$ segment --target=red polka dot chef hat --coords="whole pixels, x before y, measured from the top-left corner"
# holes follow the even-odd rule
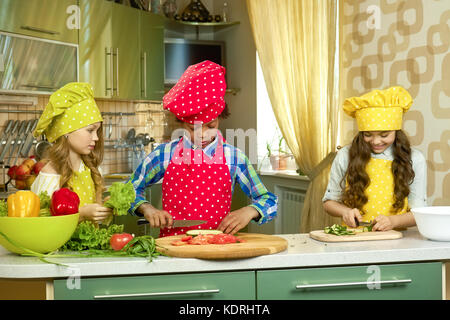
[[[206,59],[205,61],[189,66],[180,78],[177,83],[163,98],[163,107],[175,114],[176,117],[182,121],[192,124],[197,123],[207,123],[217,118],[222,112],[225,107],[225,101],[224,97],[226,88],[225,73],[225,68]]]

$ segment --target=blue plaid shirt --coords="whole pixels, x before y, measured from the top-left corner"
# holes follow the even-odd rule
[[[229,168],[232,181],[232,193],[237,181],[243,191],[252,201],[251,207],[253,207],[261,214],[257,224],[263,224],[273,219],[277,213],[277,196],[269,192],[261,181],[246,155],[239,149],[224,142],[223,147],[226,163]],[[180,138],[164,144],[159,145],[153,152],[146,156],[130,178],[136,191],[136,199],[129,211],[133,215],[141,215],[135,211],[143,203],[148,202],[145,197],[145,189],[160,181],[163,177],[172,157]],[[213,157],[217,146],[217,136],[215,140],[203,149],[204,153],[209,157]],[[185,148],[193,148],[193,144],[186,137],[183,141]]]

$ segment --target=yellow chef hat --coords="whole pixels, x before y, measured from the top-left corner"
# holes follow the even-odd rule
[[[352,97],[345,100],[343,106],[344,111],[350,116],[356,119],[359,131],[381,131],[400,130],[402,127],[402,122],[403,114],[408,111],[413,102],[412,98],[407,90],[399,86],[395,86],[384,90],[374,90],[359,97]]]
[[[92,87],[89,83],[72,82],[67,84],[52,94],[49,99],[49,103],[46,106],[33,134],[36,138],[45,132],[48,142],[53,142],[58,138],[65,134],[69,133],[94,123],[103,121],[100,111],[94,99]]]

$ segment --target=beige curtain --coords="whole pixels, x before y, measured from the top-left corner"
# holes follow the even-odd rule
[[[327,184],[330,165],[335,155],[338,118],[338,89],[335,68],[336,34],[337,22],[336,16],[338,5],[336,0],[247,0],[247,7],[254,38],[268,92],[276,119],[282,133],[300,168],[311,179],[301,215],[300,232],[308,232],[340,221],[324,212],[321,201]]]

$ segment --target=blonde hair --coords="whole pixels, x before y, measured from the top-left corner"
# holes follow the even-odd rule
[[[70,146],[67,140],[63,135],[62,137],[57,138],[53,145],[48,148],[44,156],[45,160],[50,161],[53,168],[61,177],[60,182],[60,188],[65,187],[71,189],[70,185],[68,184],[73,174],[73,170],[68,155],[70,150]],[[95,147],[89,155],[81,155],[81,158],[84,163],[91,171],[91,175],[94,183],[96,194],[96,202],[100,204],[102,203],[103,184],[103,179],[98,168],[103,161],[104,151],[103,127],[101,122],[99,129],[97,131],[98,140],[95,145]]]

